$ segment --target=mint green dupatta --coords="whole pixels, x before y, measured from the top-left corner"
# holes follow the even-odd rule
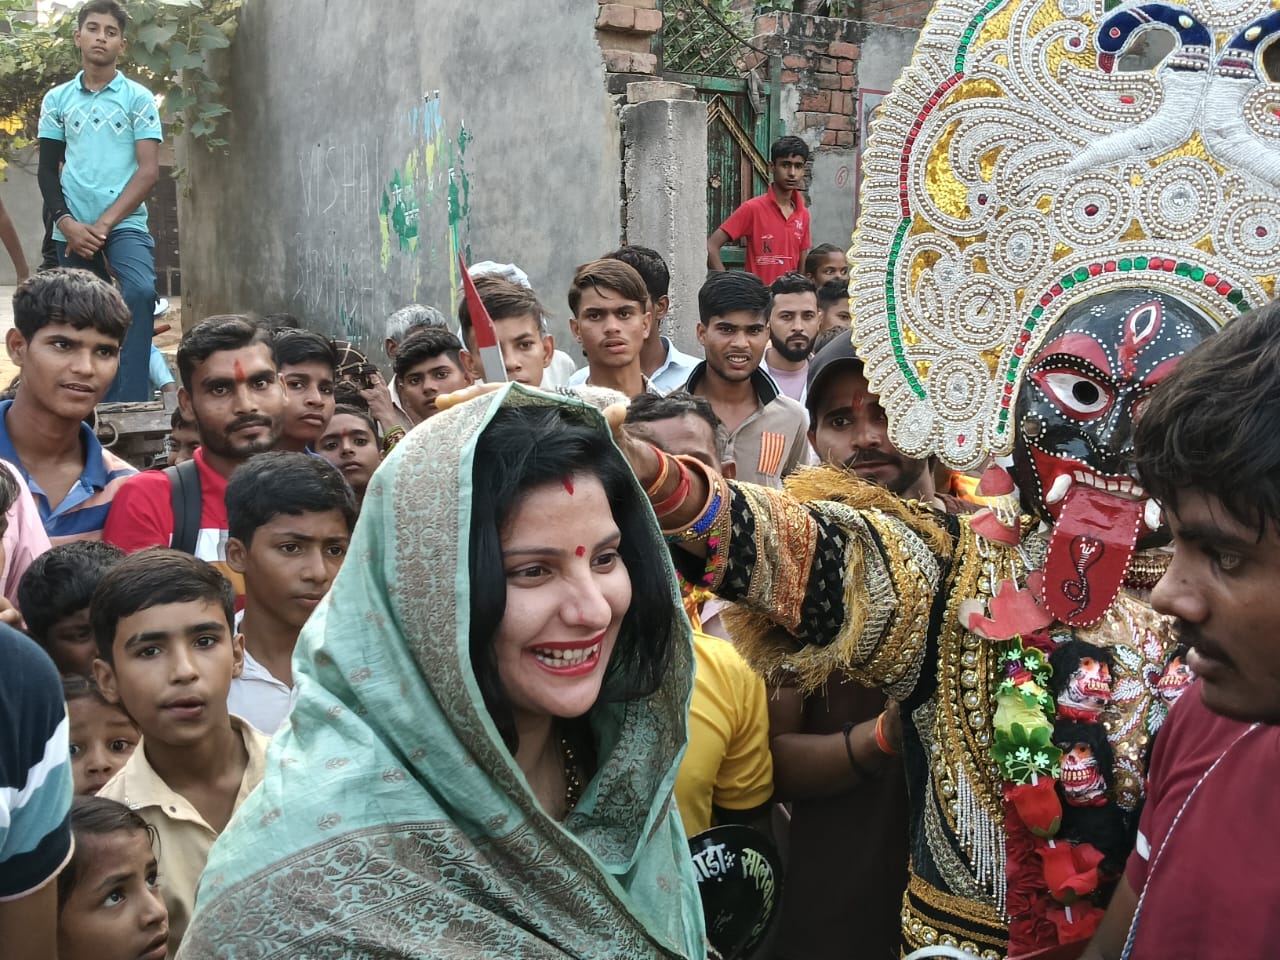
[[[437,415],[405,437],[370,483],[348,556],[331,592],[304,628],[293,663],[299,697],[288,724],[269,747],[267,775],[212,850],[181,960],[281,958],[618,958],[706,956],[703,917],[689,855],[671,789],[684,742],[694,662],[686,623],[661,690],[648,699],[596,707],[592,723],[601,765],[563,826],[543,814],[484,708],[468,655],[468,560],[472,463],[476,438],[500,405],[564,404],[600,430],[609,429],[596,409],[513,386]],[[652,563],[669,565],[667,550],[651,514]],[[670,602],[680,604],[673,576]]]

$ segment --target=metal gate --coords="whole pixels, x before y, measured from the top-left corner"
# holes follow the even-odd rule
[[[653,40],[662,78],[691,85],[708,107],[708,150],[707,167],[708,235],[720,226],[741,203],[765,191],[770,182],[768,150],[774,136],[772,91],[777,87],[771,71],[777,67],[776,59],[751,43],[751,19],[719,10],[730,5],[700,0],[660,0],[664,25]],[[726,267],[742,268],[746,249],[740,244],[726,244],[721,253]]]

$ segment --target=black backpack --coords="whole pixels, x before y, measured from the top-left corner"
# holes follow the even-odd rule
[[[201,521],[202,499],[200,480],[195,459],[163,469],[170,483],[171,503],[174,524],[171,545],[173,549],[194,555]]]

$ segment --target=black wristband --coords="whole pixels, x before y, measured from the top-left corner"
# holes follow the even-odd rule
[[[860,763],[856,760],[852,747],[850,737],[851,732],[855,725],[854,721],[847,721],[842,728],[844,742],[849,763],[852,769],[864,780],[869,780],[874,779],[875,774],[869,771]]]

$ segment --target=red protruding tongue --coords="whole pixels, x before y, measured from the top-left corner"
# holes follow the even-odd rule
[[[1044,604],[1060,622],[1073,626],[1090,626],[1101,618],[1117,596],[1135,547],[1143,517],[1143,501],[1122,498],[1082,483],[1074,483],[1064,500],[1060,515],[1052,527],[1042,586]]]

